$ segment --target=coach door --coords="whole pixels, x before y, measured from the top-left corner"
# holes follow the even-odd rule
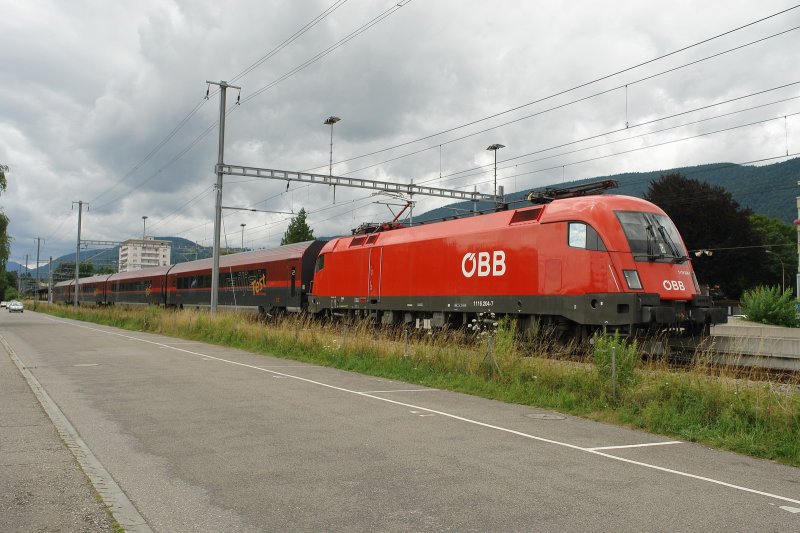
[[[380,300],[381,269],[382,263],[382,247],[373,247],[369,249],[368,287],[368,295],[370,300],[376,302]]]

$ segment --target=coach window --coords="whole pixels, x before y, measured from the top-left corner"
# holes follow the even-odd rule
[[[584,223],[578,222],[570,222],[568,225],[568,246],[575,248],[579,248],[596,251],[606,251],[605,246],[598,234],[592,227]]]

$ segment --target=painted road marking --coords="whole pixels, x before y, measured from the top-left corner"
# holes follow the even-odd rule
[[[547,443],[633,465],[679,476],[706,482],[740,491],[759,495],[800,505],[800,500],[787,497],[734,484],[711,478],[613,455],[597,450],[538,436],[449,413],[377,396],[301,377],[283,373],[257,366],[212,356],[180,348],[169,348],[195,356],[212,358],[220,362],[291,378],[306,383],[351,394],[373,399],[379,401],[443,416],[455,420],[541,442]],[[112,331],[94,328],[64,320],[56,319],[46,316],[47,320],[64,324],[70,326],[137,341],[156,346],[170,347],[165,344]]]
[[[645,447],[666,445],[677,444],[682,444],[682,441],[666,441],[664,442],[659,442],[638,444],[626,445],[613,446],[599,447],[587,448],[587,450],[593,451],[602,450],[619,449],[630,448]]]
[[[399,389],[395,390],[382,390],[360,391],[367,394],[387,393],[400,392],[418,392],[435,391],[439,391],[439,389]]]

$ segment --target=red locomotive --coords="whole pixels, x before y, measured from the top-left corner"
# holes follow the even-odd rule
[[[516,317],[524,329],[539,320],[581,337],[603,327],[630,335],[645,331],[704,332],[710,324],[726,322],[725,310],[713,307],[709,297],[701,295],[686,249],[673,223],[660,208],[642,199],[613,195],[581,196],[588,188],[564,198],[549,199],[537,205],[410,227],[383,225],[373,231],[350,236],[222,257],[219,306],[275,311],[307,311],[316,315],[356,314],[370,317],[384,324],[408,323],[425,328],[467,324],[478,313],[487,311]],[[211,261],[207,259],[156,269],[112,275],[105,280],[89,277],[79,283],[94,285],[90,292],[104,297],[98,304],[157,303],[167,306],[209,306]],[[65,282],[56,287],[68,299],[72,282]],[[150,298],[140,297],[148,289]]]
[[[603,326],[629,335],[639,330],[679,328],[684,332],[700,332],[710,324],[726,322],[725,311],[711,306],[710,297],[701,295],[682,240],[672,222],[662,210],[647,201],[627,196],[586,196],[556,200],[542,205],[437,223],[331,240],[322,250],[317,264],[309,307],[310,312],[355,310],[372,314],[386,324],[410,322],[428,327],[466,324],[480,311],[516,316],[527,326],[533,319],[547,321],[583,335]]]

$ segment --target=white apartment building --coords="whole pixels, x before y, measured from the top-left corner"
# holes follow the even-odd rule
[[[171,256],[171,242],[156,240],[152,237],[145,236],[143,239],[130,239],[125,241],[120,245],[119,254],[119,272],[125,272],[160,266],[166,266],[170,264]]]

